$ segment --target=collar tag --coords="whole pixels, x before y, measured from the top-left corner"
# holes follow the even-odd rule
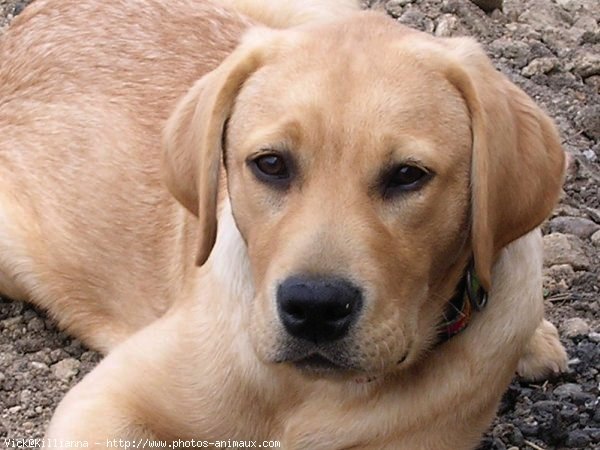
[[[466,283],[465,290],[470,302],[474,308],[478,311],[480,311],[486,306],[488,298],[487,292],[483,288],[475,272],[474,265],[472,261],[467,271],[466,276]]]

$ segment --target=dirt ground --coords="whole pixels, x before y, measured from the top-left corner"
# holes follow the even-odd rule
[[[572,160],[561,203],[544,227],[546,252],[545,291],[547,314],[559,328],[570,357],[570,367],[567,373],[545,383],[531,384],[515,379],[505,396],[495,421],[481,444],[480,450],[523,449],[600,449],[600,293],[600,0],[505,0],[503,9],[486,13],[468,0],[373,0],[367,6],[384,9],[400,22],[440,36],[470,35],[478,39],[485,47],[497,67],[532,96],[556,121],[562,134],[565,149],[571,154]],[[40,438],[55,407],[66,391],[99,362],[99,356],[56,329],[43,313],[25,304],[0,298],[0,438]],[[0,0],[0,34],[29,1]],[[489,4],[496,0],[477,0]]]

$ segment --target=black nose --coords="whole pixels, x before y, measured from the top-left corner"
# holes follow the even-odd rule
[[[278,310],[282,322],[289,334],[296,337],[318,343],[328,342],[341,338],[346,335],[350,326],[358,315],[362,305],[362,295],[361,290],[347,280],[336,278],[313,278],[289,277],[278,287],[277,296]]]

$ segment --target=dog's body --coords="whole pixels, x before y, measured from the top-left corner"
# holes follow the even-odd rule
[[[496,73],[470,40],[437,40],[403,28],[376,13],[359,13],[328,23],[339,5],[350,11],[352,1],[270,4],[266,10],[250,2],[226,2],[274,27],[311,23],[292,30],[256,29],[243,39],[253,20],[211,2],[141,0],[117,2],[37,1],[17,19],[0,44],[0,292],[47,308],[60,324],[98,350],[115,350],[65,398],[51,424],[48,437],[95,442],[111,439],[281,440],[285,449],[465,449],[473,447],[493,416],[500,397],[516,370],[533,378],[563,367],[565,356],[552,325],[542,320],[540,223],[556,202],[565,159],[552,124],[523,94]],[[436,328],[473,254],[479,277],[489,290],[489,302],[462,333],[437,346]],[[333,290],[315,321],[328,331],[298,328],[298,289],[315,296]],[[225,144],[226,185],[218,182],[222,153]],[[167,118],[165,153],[160,152],[160,135]],[[390,189],[388,170],[401,162]],[[282,159],[289,162],[290,172],[267,173],[282,167]],[[332,303],[341,295],[348,314]],[[378,179],[385,179],[385,195],[379,195]],[[323,311],[335,315],[329,323],[320,317]],[[406,173],[417,180],[407,185]],[[315,353],[320,363],[307,362]]]

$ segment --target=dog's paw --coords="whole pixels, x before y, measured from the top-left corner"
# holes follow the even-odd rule
[[[556,375],[566,370],[567,366],[567,355],[563,346],[560,342],[556,327],[548,321],[544,319],[537,328],[531,340],[528,344],[524,354],[518,362],[517,372],[519,376],[527,380],[533,381],[540,380]]]

